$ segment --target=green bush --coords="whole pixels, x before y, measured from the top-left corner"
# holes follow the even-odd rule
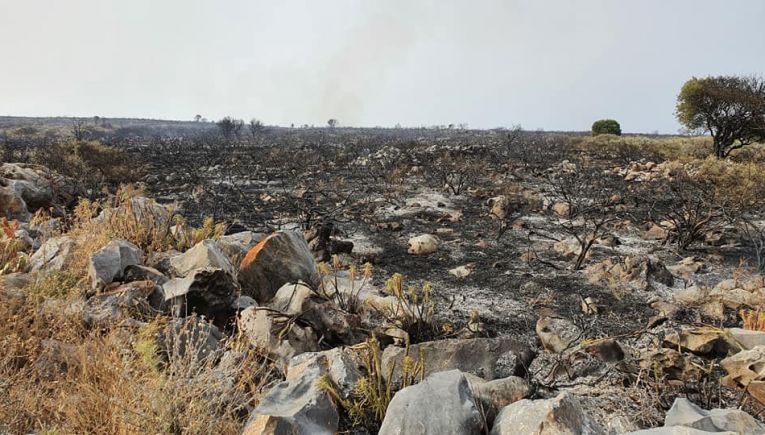
[[[602,119],[594,122],[592,126],[592,135],[595,136],[606,134],[621,135],[621,130],[620,126],[618,122],[612,119]]]

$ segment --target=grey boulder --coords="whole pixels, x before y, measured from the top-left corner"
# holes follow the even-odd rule
[[[395,394],[389,405],[379,432],[380,435],[420,434],[425,435],[466,435],[483,433],[484,423],[467,379],[459,369],[432,374],[418,384],[404,388]]]
[[[543,400],[520,400],[505,407],[500,411],[495,420],[490,435],[496,435],[534,434],[543,435],[606,435],[605,430],[584,411],[578,399],[569,393],[565,392],[554,398]]]
[[[102,288],[106,285],[123,278],[124,271],[127,267],[141,264],[143,259],[143,254],[140,248],[130,242],[123,240],[112,240],[108,244],[91,255],[88,264],[88,277],[90,281],[92,289],[97,290]]]

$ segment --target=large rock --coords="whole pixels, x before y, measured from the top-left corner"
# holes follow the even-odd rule
[[[302,236],[294,232],[277,232],[263,240],[250,250],[240,265],[238,278],[241,285],[243,294],[250,296],[262,304],[268,303],[285,283],[297,283],[301,281],[313,288],[319,287],[319,276],[313,256]]]
[[[737,328],[731,328],[727,330],[729,340],[732,342],[734,349],[739,348],[742,350],[750,350],[757,346],[765,346],[765,331],[760,331]]]
[[[30,257],[29,264],[29,271],[34,272],[45,270],[60,270],[70,261],[74,246],[73,240],[68,236],[59,236],[48,240]]]
[[[698,435],[711,433],[722,434],[757,435],[765,433],[765,426],[746,412],[735,409],[719,409],[705,410],[701,408],[684,398],[676,398],[671,409],[666,413],[664,427],[640,431],[632,432],[631,435],[668,435],[689,434]]]
[[[605,435],[605,431],[596,421],[586,414],[577,398],[569,393],[565,392],[552,399],[534,401],[526,399],[513,403],[502,409],[497,416],[491,431],[491,435],[507,435],[526,434],[549,435],[566,435],[570,434],[585,435]]]
[[[248,252],[260,242],[268,235],[261,233],[257,233],[250,231],[243,231],[232,234],[222,236],[217,242],[219,248],[228,258],[232,265],[240,264]]]
[[[684,398],[676,398],[672,407],[667,413],[665,419],[665,426],[683,426],[713,432],[729,431],[744,435],[765,433],[765,426],[750,415],[743,411],[734,409],[713,409],[708,411],[701,408]]]
[[[289,361],[295,356],[307,352],[318,352],[318,339],[311,327],[303,327],[297,324],[289,324],[289,318],[257,307],[249,307],[239,314],[239,326],[250,343],[255,347],[263,351],[282,366],[286,366]]]
[[[19,163],[1,163],[0,168],[0,217],[5,217],[12,220],[29,221],[32,213],[41,208],[47,209],[56,205],[66,205],[76,197],[77,190],[71,180],[54,173],[43,166]]]
[[[95,290],[101,289],[106,285],[122,278],[125,269],[129,266],[142,264],[143,254],[140,248],[130,242],[123,240],[112,240],[105,246],[91,255],[88,265],[88,277],[91,283],[91,287]]]
[[[669,348],[680,348],[698,354],[708,354],[712,353],[721,354],[726,354],[728,346],[718,330],[704,327],[705,328],[687,328],[676,331],[669,334],[665,337],[665,341]]]
[[[215,268],[220,269],[233,276],[235,275],[234,267],[232,266],[227,257],[223,254],[214,240],[206,239],[198,243],[193,247],[182,254],[172,258],[170,261],[170,268],[172,273],[177,276],[184,276],[194,270],[204,268]]]
[[[461,435],[480,434],[484,428],[482,417],[465,375],[458,370],[433,373],[418,384],[404,388],[395,394],[389,405],[379,432],[380,435],[401,435],[405,434],[438,435]]]
[[[192,271],[183,278],[175,278],[167,282],[162,286],[165,300],[169,305],[174,316],[185,316],[194,312],[205,316],[210,319],[225,318],[231,314],[237,297],[237,286],[232,276],[223,270],[212,268],[204,268]]]
[[[522,378],[514,376],[488,381],[473,375],[466,374],[471,386],[476,402],[480,405],[488,425],[490,427],[499,411],[506,406],[517,401],[527,398],[533,393],[533,389],[530,384]]]
[[[290,360],[286,372],[286,380],[297,378],[307,364],[312,364],[326,360],[326,365],[328,368],[328,374],[338,392],[343,399],[349,399],[356,384],[362,378],[361,365],[359,360],[349,351],[339,347],[333,349],[321,352],[310,352],[301,354],[294,357]]]
[[[536,325],[536,332],[544,348],[549,351],[555,353],[562,353],[578,346],[580,341],[583,339],[582,335],[582,331],[571,322],[564,318],[547,316],[539,319]]]
[[[497,338],[451,339],[420,343],[409,346],[409,356],[416,359],[422,354],[425,361],[425,375],[455,369],[478,376],[487,380],[491,380],[512,375],[521,375],[534,356],[533,352],[524,344],[510,337],[499,337]],[[395,364],[392,381],[394,385],[399,385],[402,377],[401,367],[407,351],[402,347],[389,346],[383,351],[382,360],[382,373],[387,375],[391,366]],[[502,359],[511,361],[506,364],[497,364]]]
[[[742,351],[722,360],[720,364],[725,369],[728,374],[722,380],[723,385],[734,388],[738,386],[744,388],[753,397],[765,405],[765,363],[765,346],[756,346],[749,350]]]
[[[140,320],[147,320],[153,312],[149,299],[158,288],[153,281],[137,281],[123,285],[112,291],[94,296],[88,299],[83,310],[83,319],[85,324],[91,327],[106,327],[115,325],[120,322],[124,322],[129,325],[138,325]]]
[[[297,315],[304,312],[308,307],[308,301],[316,294],[308,287],[301,283],[288,283],[279,288],[267,306],[287,315]]]
[[[326,357],[318,357],[289,371],[288,379],[274,386],[261,400],[259,404],[252,412],[242,435],[332,435],[339,429],[339,416],[337,408],[328,393],[317,385],[321,378],[328,374],[328,362]]]

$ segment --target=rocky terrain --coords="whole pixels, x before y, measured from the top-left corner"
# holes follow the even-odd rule
[[[128,172],[89,159],[74,172],[7,142],[0,174],[0,215],[5,217],[0,241],[2,345],[8,354],[0,358],[0,432],[269,433],[494,434],[656,434],[765,433],[760,417],[765,405],[765,291],[762,206],[765,172],[756,151],[723,161],[703,158],[707,143],[688,138],[594,138],[518,131],[276,129],[227,140],[211,132],[159,138],[103,136],[100,146],[119,155]]]

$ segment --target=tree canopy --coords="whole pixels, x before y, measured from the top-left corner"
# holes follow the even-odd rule
[[[707,132],[712,136],[715,156],[719,158],[726,158],[733,151],[749,144],[765,140],[765,83],[760,77],[718,76],[716,77],[692,78],[684,84],[677,98],[676,117],[681,124],[693,132]]]

